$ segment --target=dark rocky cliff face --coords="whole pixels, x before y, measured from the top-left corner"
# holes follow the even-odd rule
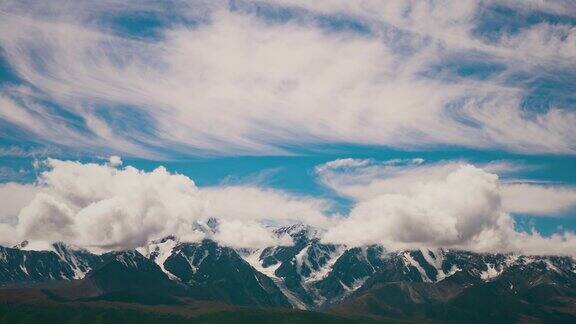
[[[523,316],[556,320],[572,319],[576,312],[576,262],[573,257],[551,256],[522,256],[502,254],[486,254],[438,249],[425,249],[406,251],[386,251],[382,246],[348,247],[321,243],[317,230],[301,225],[276,229],[277,235],[290,235],[295,243],[291,246],[279,246],[260,249],[235,249],[220,245],[208,239],[195,243],[181,243],[174,237],[166,237],[136,251],[121,251],[98,255],[58,243],[49,251],[26,251],[19,247],[10,248],[0,247],[0,285],[5,288],[26,287],[50,283],[52,287],[76,287],[67,295],[76,298],[118,298],[125,295],[172,296],[214,301],[245,306],[300,308],[389,317],[447,320],[444,314],[456,314],[454,318],[468,319],[479,315],[477,307],[494,308],[493,319],[516,320]]]

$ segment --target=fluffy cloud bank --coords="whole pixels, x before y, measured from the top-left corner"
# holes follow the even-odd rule
[[[219,228],[214,237],[224,244],[241,247],[260,247],[281,244],[291,244],[284,238],[279,238],[262,225],[262,220],[278,221],[296,221],[308,216],[315,225],[326,226],[327,222],[322,213],[327,204],[317,200],[300,198],[276,191],[254,188],[232,187],[202,191],[186,176],[168,173],[162,166],[148,173],[129,166],[119,169],[122,160],[114,156],[107,164],[83,163],[50,159],[46,161],[48,170],[42,173],[38,184],[24,186],[40,192],[32,199],[28,196],[21,202],[25,205],[11,222],[5,222],[0,229],[4,243],[28,240],[40,247],[50,242],[61,241],[95,250],[128,249],[139,247],[154,239],[174,234],[183,241],[197,241],[207,236],[206,232],[199,229],[212,217],[218,218]],[[263,201],[261,209],[255,208],[258,201]],[[16,185],[8,184],[6,189],[12,189]]]
[[[380,163],[363,160],[341,160],[321,165],[317,169],[323,181],[333,189],[358,201],[347,218],[328,230],[322,239],[327,242],[352,245],[379,244],[394,248],[416,248],[421,246],[447,247],[479,251],[499,251],[544,254],[554,253],[574,254],[576,246],[576,235],[571,232],[560,233],[547,238],[535,232],[528,233],[516,231],[511,211],[534,213],[544,210],[549,211],[576,205],[576,190],[563,188],[556,192],[554,188],[543,189],[532,185],[530,190],[548,190],[548,198],[557,197],[558,204],[554,205],[554,201],[543,201],[543,207],[536,204],[519,205],[516,199],[522,196],[526,199],[533,199],[534,195],[529,195],[523,186],[501,184],[497,175],[468,164],[455,162],[421,167],[421,160],[397,160]]]
[[[427,247],[443,247],[482,251],[518,252],[532,254],[573,254],[576,249],[576,236],[571,232],[561,232],[546,238],[535,232],[521,232],[517,230],[510,212],[552,212],[574,206],[575,192],[573,188],[539,187],[534,185],[505,183],[495,174],[462,162],[453,162],[428,165],[420,159],[384,161],[341,159],[321,165],[316,169],[323,183],[342,195],[347,195],[356,201],[348,216],[329,215],[330,203],[319,199],[295,196],[282,191],[249,186],[221,186],[198,188],[191,179],[183,175],[173,174],[161,167],[147,173],[130,166],[119,168],[121,160],[114,157],[114,163],[95,164],[50,159],[46,161],[47,170],[42,173],[36,185],[7,184],[0,186],[1,197],[14,202],[12,206],[5,208],[6,215],[0,223],[1,244],[7,245],[29,240],[32,248],[46,248],[50,242],[61,241],[99,251],[135,248],[167,235],[176,235],[183,241],[197,241],[209,236],[222,244],[237,247],[260,247],[292,244],[288,238],[275,236],[267,224],[305,223],[321,228],[322,241],[353,246],[381,244],[391,249]],[[545,191],[547,203],[518,205],[518,197],[526,195],[525,199],[531,199]],[[216,233],[203,231],[211,217],[219,221]],[[508,166],[491,164],[485,169],[502,170]]]
[[[443,179],[467,162],[463,161],[450,161],[433,164],[425,164],[423,159],[377,161],[366,159],[338,159],[315,167],[321,183],[341,195],[357,201],[364,201],[378,196],[382,194],[412,194],[414,189],[424,183],[439,181]],[[502,207],[505,212],[546,216],[556,215],[576,207],[576,187],[556,184],[541,184],[529,182],[509,181],[499,181],[498,188]],[[527,167],[503,161],[498,161],[479,166],[485,172],[497,174],[512,174]]]

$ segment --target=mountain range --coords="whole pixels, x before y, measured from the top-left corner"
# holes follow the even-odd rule
[[[26,250],[26,242],[14,247],[0,247],[0,315],[0,322],[53,315],[56,322],[74,321],[79,312],[51,311],[80,307],[88,314],[101,318],[121,311],[125,322],[135,312],[158,317],[153,320],[180,321],[195,319],[199,322],[237,322],[244,318],[247,322],[319,322],[488,322],[576,322],[576,259],[568,256],[528,256],[496,253],[484,254],[455,250],[422,248],[417,250],[389,251],[381,246],[350,247],[321,243],[319,230],[300,223],[274,229],[278,236],[289,235],[295,244],[288,246],[276,246],[259,249],[237,249],[221,245],[209,238],[193,243],[179,241],[177,237],[169,236],[152,242],[136,250],[116,251],[99,255],[61,243],[55,243],[49,251]],[[207,233],[217,232],[217,223],[203,226]],[[18,313],[7,309],[21,309],[21,318]],[[75,313],[69,317],[57,317]]]

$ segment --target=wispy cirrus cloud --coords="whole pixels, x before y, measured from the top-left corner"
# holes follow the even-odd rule
[[[199,1],[186,3],[178,13],[150,3],[129,2],[123,5],[114,2],[61,4],[62,11],[54,11],[37,1],[23,6],[17,2],[7,2],[2,9],[0,45],[6,61],[24,85],[2,85],[0,115],[2,119],[24,130],[30,140],[79,149],[161,158],[177,154],[290,154],[287,146],[329,143],[346,143],[418,148],[439,145],[452,145],[485,149],[500,149],[528,153],[574,153],[574,111],[554,106],[539,112],[525,109],[526,81],[510,82],[521,74],[537,79],[541,68],[570,70],[576,58],[573,47],[574,27],[568,23],[527,25],[515,33],[502,32],[498,38],[489,40],[478,34],[479,14],[497,2],[487,1],[462,1],[455,5],[440,1],[423,2],[386,1],[329,1],[316,3],[295,1],[239,1],[232,6],[224,2],[206,3]],[[445,69],[435,71],[432,67],[475,54],[504,68],[483,78],[469,78],[456,71],[457,83],[444,78]],[[155,38],[142,37],[126,32],[127,22],[143,13],[152,13]],[[366,25],[367,32],[351,32],[337,27],[341,17]],[[292,10],[286,19],[260,13],[262,6],[276,10]],[[521,10],[544,10],[542,5],[529,5]],[[546,10],[554,12],[563,5],[560,1]],[[318,23],[321,16],[333,25]],[[118,17],[112,21],[105,16]]]

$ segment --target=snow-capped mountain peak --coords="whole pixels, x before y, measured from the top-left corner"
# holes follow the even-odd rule
[[[98,255],[60,243],[54,244],[49,251],[34,251],[0,247],[0,284],[7,285],[88,278],[95,280],[109,289],[119,281],[105,276],[121,273],[122,278],[128,278],[131,271],[141,273],[139,278],[155,278],[162,287],[189,287],[191,292],[196,292],[203,298],[213,298],[234,303],[245,303],[267,306],[290,306],[303,309],[312,309],[334,305],[381,286],[396,283],[420,285],[415,287],[450,287],[452,295],[474,286],[490,285],[494,288],[514,291],[543,284],[576,286],[576,263],[574,258],[558,256],[527,256],[492,253],[476,253],[456,250],[421,248],[416,250],[390,251],[379,245],[356,247],[320,243],[319,230],[301,223],[273,229],[277,235],[291,235],[295,244],[288,246],[274,246],[258,249],[239,249],[223,246],[208,238],[198,242],[180,242],[176,236],[165,236],[133,251],[112,252]],[[217,231],[217,222],[198,225],[212,232]],[[98,277],[90,276],[98,270]],[[133,282],[135,288],[139,279]]]

